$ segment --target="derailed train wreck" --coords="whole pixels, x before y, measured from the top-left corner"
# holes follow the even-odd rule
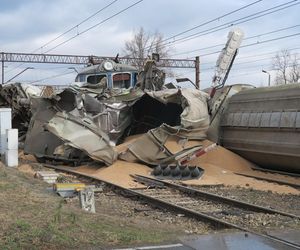
[[[258,88],[244,84],[224,86],[242,37],[242,31],[229,33],[229,40],[219,58],[211,90],[206,93],[196,89],[166,88],[164,72],[157,68],[153,60],[146,61],[144,71],[138,73],[136,68],[109,60],[86,68],[77,75],[76,82],[67,88],[48,97],[41,97],[41,93],[33,86],[18,84],[12,84],[1,87],[1,106],[10,106],[13,110],[13,125],[21,131],[20,141],[26,136],[23,152],[34,155],[41,161],[64,162],[76,165],[93,160],[110,165],[118,158],[131,162],[141,162],[151,166],[174,164],[178,164],[179,160],[202,149],[201,141],[206,138],[224,146],[261,166],[299,172],[300,145],[299,140],[299,120],[299,85],[292,85],[284,87]],[[130,144],[126,151],[120,153],[115,146],[123,142],[126,137],[144,134]],[[173,141],[177,146],[175,150],[167,145]]]
[[[209,125],[209,118],[207,105],[208,94],[195,89],[167,89],[163,88],[164,73],[155,67],[155,62],[148,60],[146,70],[137,79],[134,87],[124,84],[122,88],[113,88],[106,85],[109,81],[101,79],[99,84],[77,82],[60,92],[49,97],[30,97],[30,108],[32,115],[28,128],[23,152],[34,155],[41,161],[49,160],[54,161],[72,163],[76,165],[93,159],[102,162],[107,165],[111,165],[118,157],[118,153],[114,150],[114,146],[122,142],[125,137],[138,134],[146,133],[140,140],[147,145],[147,149],[155,151],[159,150],[169,138],[173,140],[204,139]],[[127,154],[122,155],[123,159],[129,158],[133,161],[133,155],[140,161],[149,164],[155,165],[161,162],[174,162],[174,154],[163,149],[161,154],[147,152],[146,156],[133,145]],[[193,147],[183,150],[190,152]],[[125,81],[131,79],[129,77],[122,80]],[[106,71],[100,70],[99,75]],[[158,158],[149,160],[153,156]],[[195,151],[200,147],[194,147]],[[158,140],[161,145],[157,146]]]

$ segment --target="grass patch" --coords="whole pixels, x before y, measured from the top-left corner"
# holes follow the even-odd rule
[[[140,242],[156,243],[160,242],[166,238],[166,235],[161,232],[152,231],[146,230],[141,229],[143,228],[137,228],[130,226],[122,226],[103,221],[101,222],[88,223],[86,226],[95,233],[92,234],[98,238],[96,242],[100,240],[100,242],[104,240],[111,245],[124,245],[142,243]]]
[[[61,198],[45,191],[50,186],[35,179],[26,178],[16,170],[8,169],[1,169],[0,172],[0,205],[0,249],[72,249],[84,249],[95,246],[105,249],[115,246],[125,246],[138,244],[157,243],[170,239],[172,235],[168,230],[147,228],[129,221],[125,218],[121,217],[107,216],[100,212],[93,214],[82,211],[74,199],[74,203],[67,203]]]

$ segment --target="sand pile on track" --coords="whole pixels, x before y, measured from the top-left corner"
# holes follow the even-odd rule
[[[272,174],[260,172],[252,170],[253,164],[236,154],[220,146],[218,146],[215,150],[211,151],[200,157],[195,159],[188,164],[191,165],[195,165],[204,169],[204,173],[200,179],[184,181],[185,184],[192,185],[215,185],[238,186],[266,191],[270,190],[274,192],[285,193],[300,194],[300,191],[291,187],[254,179],[253,178],[237,175],[237,173],[244,174],[270,177],[272,178],[300,184],[296,178],[283,176],[278,174]],[[78,173],[82,173],[98,179],[106,181],[128,188],[140,188],[145,186],[141,184],[134,182],[130,175],[136,174],[153,177],[151,174],[152,169],[149,167],[141,163],[134,163],[118,160],[115,163],[108,167],[101,167],[103,168],[88,166],[70,167],[71,170]],[[183,147],[189,147],[197,145],[202,145],[205,147],[213,143],[207,140],[201,141],[189,141],[183,145],[178,144],[176,141],[169,140],[165,146],[172,152],[184,149]],[[131,143],[138,139],[140,135],[136,135],[127,138],[125,142],[115,147],[115,150],[119,152],[124,152]],[[24,165],[20,170],[24,172],[31,172],[31,169]],[[33,156],[24,156],[21,152],[20,157],[26,160]]]
[[[194,185],[215,185],[238,186],[266,191],[270,190],[274,192],[300,194],[298,190],[290,187],[276,184],[238,175],[234,173],[253,173],[261,175],[261,172],[257,173],[251,169],[254,165],[238,155],[220,146],[218,146],[215,150],[211,151],[204,155],[191,161],[188,165],[197,165],[204,169],[204,173],[200,179],[184,181],[185,184]],[[134,182],[130,175],[136,174],[153,177],[150,174],[152,169],[144,164],[134,163],[119,160],[109,167],[98,168],[86,166],[77,167],[72,169],[80,173],[84,173],[96,178],[106,181],[128,188],[139,188],[144,186],[135,182]],[[130,144],[140,136],[134,136],[127,139],[125,143],[124,143],[114,148],[119,152],[125,151]],[[205,141],[189,141],[184,147],[188,147],[201,144],[205,147],[213,143],[205,139]],[[174,141],[169,141],[167,146],[170,151],[178,151],[178,148],[183,146]]]
[[[115,163],[108,167],[99,168],[95,167],[87,166],[82,166],[71,169],[79,173],[87,174],[92,177],[112,183],[127,188],[140,188],[145,186],[133,181],[132,177],[129,175],[133,175],[137,174],[146,176],[150,176],[151,171],[152,169],[142,164],[128,162],[117,160]]]

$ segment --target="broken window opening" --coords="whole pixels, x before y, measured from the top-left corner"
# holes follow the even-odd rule
[[[181,105],[173,103],[164,104],[145,94],[139,101],[137,101],[133,107],[133,120],[129,134],[130,135],[145,133],[149,130],[158,127],[162,124],[165,123],[171,126],[176,126],[180,125],[181,121],[180,115],[183,111]]]
[[[92,84],[96,84],[101,83],[103,86],[104,87],[106,88],[107,86],[107,78],[106,74],[102,74],[100,75],[91,75],[87,77],[87,82]]]
[[[118,88],[123,88],[127,89],[130,88],[131,84],[131,74],[129,73],[118,73],[113,75],[113,88],[120,89]]]
[[[75,82],[85,82],[86,80],[86,75],[77,75],[76,80],[75,78]]]

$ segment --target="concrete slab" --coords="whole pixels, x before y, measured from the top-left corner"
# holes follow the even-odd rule
[[[251,234],[243,232],[234,232],[232,233],[221,233],[204,235],[187,237],[182,238],[180,243],[164,245],[153,246],[149,246],[126,248],[121,249],[124,250],[154,250],[158,249],[169,250],[189,250],[193,249],[200,250],[256,250],[291,250],[296,248],[286,246],[283,244],[275,242],[271,240]],[[273,235],[279,238],[284,239],[293,243],[300,244],[300,231],[289,231],[273,232],[269,235]]]
[[[283,244],[275,242],[271,240],[251,234],[243,232],[237,232],[235,233],[209,234],[209,235],[198,236],[194,239],[182,240],[183,245],[188,246],[194,249],[201,250],[216,250],[214,249],[223,250],[241,250],[239,249],[248,250],[258,250],[256,249],[265,250],[277,250],[282,249],[291,250],[296,248],[286,246]],[[290,239],[287,239],[285,234],[278,234],[276,237],[292,241],[292,237],[290,234]],[[300,234],[300,231],[296,232],[298,233],[294,232],[294,237],[299,238]]]

